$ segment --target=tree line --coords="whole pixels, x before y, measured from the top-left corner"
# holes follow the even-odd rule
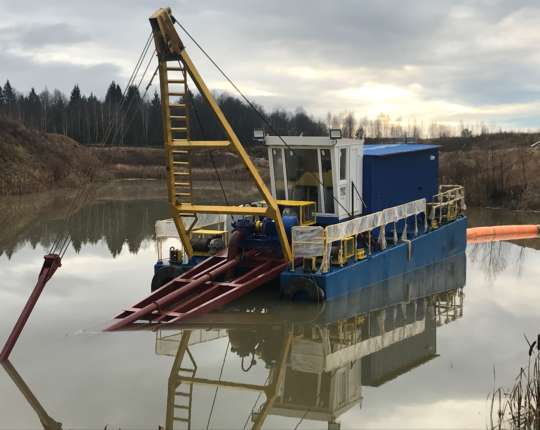
[[[48,132],[66,135],[83,144],[107,144],[133,146],[162,146],[161,100],[157,91],[149,98],[134,86],[123,89],[114,80],[109,86],[104,98],[100,99],[95,94],[83,95],[78,85],[74,86],[68,97],[59,90],[50,91],[46,89],[38,93],[33,88],[26,94],[16,91],[8,80],[0,89],[0,114],[22,122],[28,127]],[[451,125],[433,121],[429,123],[413,120],[393,119],[383,112],[374,118],[356,118],[352,112],[328,113],[324,121],[315,119],[299,108],[294,112],[278,109],[268,112],[258,104],[254,106],[270,122],[269,127],[254,110],[240,99],[221,92],[214,96],[244,145],[253,144],[253,130],[261,128],[272,134],[316,136],[327,135],[329,128],[341,128],[344,137],[365,137],[377,140],[391,138],[411,138],[416,139],[458,136],[464,138],[492,133],[495,129],[482,122],[471,124],[460,123]],[[224,139],[223,131],[199,93],[191,94],[190,128],[192,139]]]
[[[0,114],[19,121],[29,128],[66,135],[83,144],[101,144],[135,146],[161,146],[163,142],[160,98],[157,91],[149,98],[141,94],[135,85],[123,90],[114,80],[109,86],[104,98],[100,99],[94,94],[84,95],[78,85],[74,86],[68,97],[59,90],[50,91],[46,89],[38,93],[33,88],[26,94],[16,91],[8,80],[0,89]],[[324,135],[328,133],[326,124],[317,121],[300,109],[293,113],[280,109],[268,113],[260,106],[255,106],[270,122],[273,130],[281,135]],[[246,145],[253,143],[253,129],[268,128],[259,115],[250,107],[239,99],[226,94],[220,94],[215,97],[242,142]],[[220,139],[224,138],[222,129],[200,94],[190,94],[190,127],[192,139]]]

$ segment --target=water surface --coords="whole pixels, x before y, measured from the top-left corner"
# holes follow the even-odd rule
[[[155,220],[169,216],[162,183],[119,183],[101,190],[77,209],[68,224],[64,222],[72,194],[62,193],[1,199],[0,218],[4,223],[0,235],[0,341],[6,338],[35,282],[45,252],[60,230],[68,228],[74,241],[60,268],[45,290],[10,360],[14,369],[0,370],[0,428],[41,428],[46,415],[68,428],[156,428],[166,425],[168,407],[191,397],[191,409],[175,409],[177,418],[190,411],[192,428],[247,428],[260,424],[265,428],[338,428],[327,423],[337,421],[342,428],[485,428],[489,407],[486,397],[495,384],[510,384],[528,354],[524,336],[535,338],[540,328],[536,309],[540,299],[540,240],[470,246],[465,256],[419,273],[387,282],[361,296],[323,308],[279,304],[269,291],[262,291],[217,314],[194,321],[182,331],[105,333],[99,331],[117,312],[147,295],[155,258],[153,227]],[[175,367],[175,357],[182,357],[181,338],[187,343],[197,367],[195,377],[256,386],[269,385],[265,391],[229,388],[197,383],[188,397],[174,396],[174,392],[190,392],[185,383],[177,388],[178,376],[193,376]],[[478,225],[507,222],[539,223],[540,214],[470,209],[470,223]],[[182,367],[191,368],[189,353],[185,352]],[[16,371],[27,386],[15,386]],[[29,388],[36,400],[27,401]],[[188,428],[179,420],[174,428]]]

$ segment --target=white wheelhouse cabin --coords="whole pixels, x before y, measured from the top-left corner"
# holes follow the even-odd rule
[[[362,175],[363,139],[338,138],[334,139],[327,136],[319,137],[291,136],[265,136],[265,143],[268,149],[268,154],[272,195],[278,200],[300,200],[317,202],[316,213],[341,220],[362,215]]]

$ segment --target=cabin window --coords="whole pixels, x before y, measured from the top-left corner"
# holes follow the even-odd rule
[[[285,185],[283,169],[283,162],[282,153],[281,149],[273,149],[272,152],[274,175],[276,196],[276,199],[286,199],[285,189]]]
[[[332,173],[331,156],[329,150],[322,149],[320,152],[321,154],[321,166],[322,178],[324,193],[324,208],[326,213],[334,213],[333,183],[332,177]]]
[[[319,174],[317,154],[316,150],[312,149],[298,149],[294,150],[286,150],[286,154],[285,158],[287,179],[288,197],[289,200],[295,200],[318,201],[318,190],[319,184],[318,180]]]
[[[346,180],[347,178],[346,173],[347,175],[347,149],[345,148],[341,148],[343,149],[340,149],[340,158],[339,162],[340,168],[340,180]]]
[[[289,195],[289,200],[307,200],[316,202],[319,188],[319,164],[317,160],[317,151],[310,149],[295,149],[294,151],[286,150],[285,161],[287,169],[287,188]]]

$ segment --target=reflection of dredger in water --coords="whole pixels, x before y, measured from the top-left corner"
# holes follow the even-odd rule
[[[260,393],[254,405],[246,408],[247,423],[250,419],[252,428],[260,428],[270,416],[327,422],[328,428],[337,429],[341,427],[337,420],[345,412],[362,401],[362,385],[378,386],[436,357],[436,328],[460,318],[463,314],[463,288],[465,281],[465,256],[460,256],[437,265],[367,289],[335,307],[306,305],[305,313],[310,315],[311,321],[292,321],[279,312],[266,309],[256,318],[248,300],[238,307],[195,319],[178,332],[158,331],[156,339],[156,354],[175,356],[169,379],[167,400],[166,429],[182,424],[188,428],[201,417],[192,413],[195,405],[198,410],[209,406],[194,404],[194,390],[197,385],[213,386],[217,388],[249,390]],[[230,350],[242,358],[242,371],[247,372],[260,361],[264,362],[268,374],[265,385],[204,377],[197,366],[198,348],[206,348],[205,344],[227,337],[229,338]],[[350,307],[355,303],[359,304],[354,312]],[[208,420],[214,411],[211,405]]]

